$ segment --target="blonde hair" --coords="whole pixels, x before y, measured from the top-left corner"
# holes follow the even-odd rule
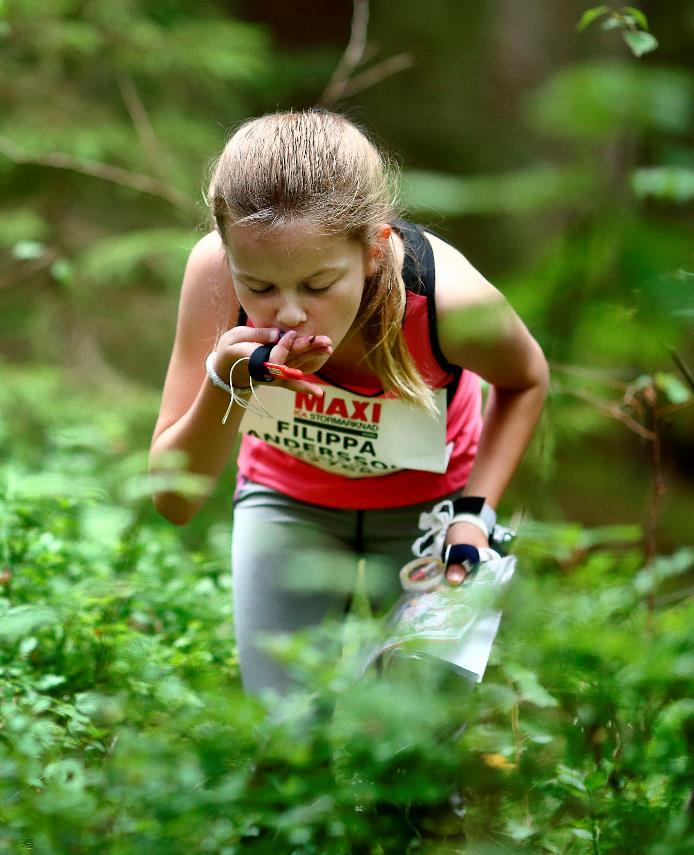
[[[396,218],[395,169],[363,132],[343,116],[323,110],[312,110],[271,114],[248,121],[237,129],[214,166],[208,192],[208,203],[223,241],[230,225],[257,224],[273,228],[286,226],[305,219],[328,233],[342,235],[366,247],[376,244],[380,227]],[[366,364],[378,377],[385,390],[436,413],[433,392],[420,375],[406,343],[402,326],[407,297],[391,240],[385,245],[377,273],[366,279],[357,320],[367,346]]]

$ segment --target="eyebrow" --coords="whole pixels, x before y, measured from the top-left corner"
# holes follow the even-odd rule
[[[329,265],[321,268],[312,274],[302,279],[302,281],[310,280],[329,272],[341,272],[345,269],[341,266],[334,265]],[[236,274],[242,278],[261,284],[272,284],[266,281],[256,278],[252,274],[237,270]]]

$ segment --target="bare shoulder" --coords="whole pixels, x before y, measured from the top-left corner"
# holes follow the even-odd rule
[[[214,348],[219,337],[228,329],[236,325],[239,308],[221,239],[216,232],[210,232],[197,242],[190,253],[184,273],[179,302],[175,336],[164,387],[159,417],[154,433],[154,439],[167,427],[179,419],[189,409],[205,379],[205,358]]]
[[[426,232],[426,237],[431,245],[434,254],[436,277],[436,300],[437,312],[441,313],[468,305],[474,305],[487,302],[496,302],[500,305],[505,302],[501,294],[470,262],[459,250],[437,236]]]
[[[188,259],[183,279],[181,294],[181,308],[196,313],[200,312],[205,313],[211,311],[217,314],[221,311],[225,314],[234,310],[238,311],[238,306],[227,262],[224,248],[217,232],[212,231],[200,239],[193,248]]]
[[[532,383],[546,371],[546,365],[539,346],[506,299],[468,260],[462,253],[441,239],[427,233],[434,255],[436,275],[435,299],[438,335],[442,352],[451,363],[470,369],[495,385],[510,388],[522,388]]]

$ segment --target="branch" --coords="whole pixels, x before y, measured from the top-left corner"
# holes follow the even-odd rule
[[[694,377],[676,350],[670,347],[668,349],[673,360],[685,379],[690,388],[691,391],[694,392]]]
[[[566,394],[572,395],[591,404],[604,413],[626,425],[631,430],[643,438],[650,442],[655,441],[656,437],[655,433],[649,430],[640,424],[621,409],[619,405],[590,394],[581,390],[576,390],[560,389]]]
[[[133,81],[130,76],[117,77],[117,80],[123,101],[134,127],[141,145],[148,158],[151,168],[162,176],[162,165],[164,161],[164,154],[143,103]]]
[[[342,96],[352,74],[363,58],[367,37],[369,14],[369,0],[354,0],[350,37],[344,52],[320,100],[321,104],[330,104],[339,100]]]
[[[355,94],[413,65],[413,58],[408,54],[402,53],[389,58],[355,76],[355,71],[365,58],[369,17],[369,0],[354,0],[350,38],[343,54],[319,102],[326,106],[331,105],[344,98]]]
[[[414,61],[411,55],[404,53],[389,58],[366,70],[348,81],[342,93],[343,97],[351,96],[372,86],[393,75],[414,65]]]
[[[593,382],[625,393],[628,388],[627,384],[604,377],[601,372],[594,371],[576,366],[563,364],[550,361],[549,363],[551,371],[578,377],[587,381]]]
[[[694,405],[694,399],[680,404],[671,404],[656,410],[656,415],[659,419],[673,414],[674,413],[684,410]]]
[[[0,136],[0,153],[15,163],[43,166],[67,170],[94,177],[162,199],[188,214],[196,210],[189,197],[160,181],[138,173],[133,173],[118,167],[94,161],[76,158],[61,152],[53,152],[36,155],[25,154],[8,137]]]

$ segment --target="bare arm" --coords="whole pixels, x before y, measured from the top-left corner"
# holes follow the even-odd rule
[[[208,381],[204,366],[205,358],[214,349],[219,333],[234,325],[238,304],[226,265],[221,242],[214,232],[200,239],[192,251],[187,264],[181,291],[175,341],[167,372],[158,419],[154,429],[150,452],[150,472],[161,468],[165,452],[180,451],[186,453],[186,470],[209,477],[210,492],[227,462],[233,446],[242,414],[235,405],[225,426],[220,423],[229,401],[227,395]],[[183,524],[191,519],[204,502],[207,496],[191,497],[165,492],[154,494],[153,499],[157,511],[175,524]]]
[[[451,363],[471,370],[490,383],[490,389],[484,416],[484,423],[476,458],[464,493],[484,497],[491,506],[496,507],[527,447],[542,410],[549,380],[548,367],[541,348],[502,295],[476,271],[462,255],[441,241],[431,237],[437,268],[436,302],[441,350]],[[466,524],[458,524],[449,530],[449,542],[466,542],[485,546],[481,532]]]
[[[243,414],[243,409],[234,404],[226,424],[221,422],[229,403],[229,395],[212,384],[206,374],[205,361],[208,354],[215,350],[214,365],[217,375],[228,380],[230,368],[239,358],[248,357],[259,344],[275,342],[270,358],[279,364],[287,361],[291,351],[292,363],[299,367],[311,354],[328,352],[330,341],[318,336],[315,341],[295,339],[294,333],[288,333],[278,342],[279,330],[235,325],[240,308],[219,236],[213,232],[200,240],[192,250],[183,279],[175,340],[164,386],[159,415],[152,438],[149,461],[152,473],[166,467],[165,454],[174,451],[184,452],[186,471],[209,478],[207,491],[195,497],[172,492],[158,492],[153,497],[155,509],[170,521],[180,525],[187,523],[204,504],[229,459]],[[286,381],[281,385],[322,395],[319,387],[305,381]],[[249,385],[245,363],[234,371],[234,382],[241,386]]]

